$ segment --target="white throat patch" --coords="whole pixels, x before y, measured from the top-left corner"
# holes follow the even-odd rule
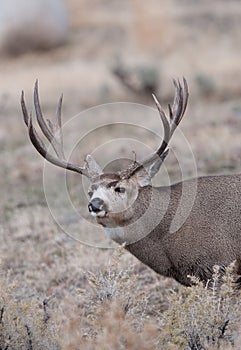
[[[108,228],[106,227],[104,228],[106,236],[110,239],[115,240],[113,241],[117,240],[119,243],[120,239],[122,241],[124,238],[124,229],[120,227],[114,228]]]

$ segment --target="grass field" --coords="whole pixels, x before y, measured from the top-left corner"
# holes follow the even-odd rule
[[[24,90],[29,109],[33,109],[32,93],[35,79],[39,79],[40,93],[44,114],[49,117],[55,112],[58,96],[64,92],[63,121],[67,123],[65,133],[66,149],[71,149],[73,142],[100,124],[113,123],[119,119],[142,126],[141,130],[117,130],[111,126],[90,135],[76,148],[73,157],[82,163],[86,154],[96,148],[96,159],[104,165],[116,157],[131,156],[132,144],[130,148],[117,141],[102,149],[97,147],[116,138],[119,132],[125,137],[131,135],[154,149],[159,140],[144,131],[142,127],[160,132],[161,128],[157,114],[152,111],[147,119],[145,107],[129,105],[127,109],[121,104],[104,106],[92,110],[87,108],[114,102],[129,102],[154,107],[148,84],[152,86],[163,105],[171,102],[173,94],[172,78],[186,77],[190,90],[190,103],[181,128],[193,152],[198,175],[205,174],[236,173],[241,172],[241,69],[241,6],[238,0],[227,1],[153,0],[147,2],[140,0],[109,1],[101,0],[68,0],[70,19],[70,35],[66,45],[49,52],[32,52],[16,57],[0,57],[0,186],[1,190],[0,213],[1,226],[0,231],[1,282],[0,287],[0,349],[121,349],[239,349],[241,312],[237,296],[232,290],[232,274],[229,270],[220,295],[216,289],[208,290],[201,285],[185,289],[172,280],[158,276],[127,253],[107,241],[101,228],[84,219],[85,214],[78,219],[69,209],[62,189],[63,171],[50,166],[45,169],[43,187],[43,161],[30,144],[20,109],[20,93]],[[80,179],[76,174],[67,177],[72,202],[81,212],[85,211],[87,200],[80,188]],[[186,176],[193,176],[195,172],[189,161],[190,153],[183,143],[183,139],[177,136],[172,142],[172,148],[186,169]],[[173,152],[165,163],[172,181],[181,180],[181,174]],[[130,78],[129,87],[113,73],[118,69],[126,70]],[[45,194],[58,219],[54,221],[45,198]],[[82,244],[65,233],[61,227],[75,238],[88,244]],[[71,118],[86,110],[73,123]]]

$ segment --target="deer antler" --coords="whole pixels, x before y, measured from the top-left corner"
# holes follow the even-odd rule
[[[153,93],[153,98],[155,102],[162,120],[164,128],[164,138],[162,143],[155,153],[159,156],[161,156],[165,150],[176,128],[182,119],[186,109],[188,100],[188,87],[185,77],[183,80],[184,90],[179,81],[173,80],[174,85],[176,89],[175,92],[174,102],[172,107],[168,103],[169,117],[170,121],[169,123],[165,113],[155,95]]]
[[[29,137],[33,145],[40,154],[47,160],[55,165],[81,174],[90,178],[90,175],[86,166],[83,168],[75,164],[69,163],[66,159],[63,148],[63,139],[61,121],[61,111],[63,95],[61,95],[58,104],[54,124],[49,120],[45,121],[43,117],[41,109],[39,100],[38,87],[38,81],[36,81],[34,89],[34,103],[37,120],[40,128],[42,132],[47,139],[50,143],[56,153],[57,157],[51,155],[48,151],[45,145],[41,139],[38,135],[33,125],[32,120],[32,116],[28,114],[24,98],[24,93],[22,90],[21,99],[21,103],[24,120],[25,123],[28,128]]]
[[[158,149],[152,154],[145,158],[139,162],[135,162],[126,170],[122,172],[123,177],[130,177],[138,170],[142,167],[149,165],[155,161],[159,157],[164,159],[165,156],[168,152],[168,144],[175,130],[182,119],[186,109],[189,95],[187,82],[185,78],[183,78],[183,88],[181,85],[179,80],[173,80],[175,88],[175,94],[174,98],[173,105],[168,104],[169,118],[167,117],[165,112],[154,94],[152,95],[160,115],[163,124],[164,130],[164,135],[163,140]]]

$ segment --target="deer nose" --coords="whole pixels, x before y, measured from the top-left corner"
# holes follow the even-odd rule
[[[88,206],[89,212],[94,212],[96,213],[102,210],[103,210],[104,201],[101,199],[97,197],[97,198],[92,199]]]

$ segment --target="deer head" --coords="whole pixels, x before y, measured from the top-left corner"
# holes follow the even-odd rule
[[[159,170],[164,160],[168,153],[168,144],[177,126],[181,121],[186,109],[188,98],[188,88],[186,80],[183,78],[183,87],[180,82],[174,80],[175,94],[173,105],[168,105],[169,116],[168,118],[154,94],[153,97],[161,118],[164,128],[164,135],[163,140],[156,151],[140,161],[134,161],[127,168],[115,173],[104,173],[101,168],[96,162],[91,155],[87,155],[83,168],[76,164],[69,163],[65,156],[63,148],[63,138],[61,124],[61,117],[62,95],[59,99],[55,121],[45,120],[42,114],[39,100],[38,87],[38,82],[36,81],[34,92],[34,103],[37,121],[43,134],[50,143],[56,155],[55,157],[49,153],[45,145],[37,133],[33,125],[32,116],[28,113],[22,91],[21,104],[25,123],[28,128],[29,137],[36,150],[47,160],[55,165],[86,176],[90,181],[90,185],[88,193],[89,197],[89,201],[88,208],[91,215],[95,217],[100,224],[106,227],[124,226],[133,216],[134,204],[142,189],[151,185],[151,180]]]

